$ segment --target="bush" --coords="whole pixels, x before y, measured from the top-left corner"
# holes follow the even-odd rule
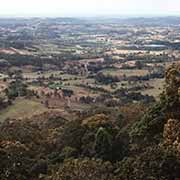
[[[104,162],[100,160],[94,160],[86,158],[84,159],[74,159],[66,160],[62,166],[61,166],[57,172],[53,172],[51,176],[46,179],[49,180],[108,180],[112,179],[113,175],[112,174],[113,168],[110,162]]]

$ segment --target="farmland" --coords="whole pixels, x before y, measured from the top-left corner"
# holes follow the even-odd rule
[[[0,37],[1,41],[0,46],[0,78],[2,82],[2,91],[1,96],[7,100],[8,96],[16,96],[24,98],[21,94],[26,95],[26,101],[32,104],[32,101],[38,103],[46,109],[57,109],[68,112],[70,109],[76,112],[87,110],[94,104],[100,105],[108,103],[108,106],[115,106],[108,102],[115,101],[117,106],[121,106],[122,104],[143,101],[154,101],[158,100],[164,83],[164,73],[167,66],[180,59],[180,54],[175,42],[167,34],[173,33],[174,37],[178,37],[179,30],[174,26],[140,26],[117,23],[103,23],[83,22],[75,24],[73,23],[62,23],[61,20],[39,19],[37,24],[37,20],[32,20],[31,24],[15,25],[13,29],[8,25],[10,30],[6,34],[5,27],[1,26]],[[9,108],[16,106],[16,97],[13,97],[12,104]],[[18,92],[20,91],[16,84],[23,85],[23,92]],[[8,92],[9,87],[15,88],[16,92]],[[13,40],[9,42],[8,37],[13,34]],[[123,94],[123,98],[119,97],[118,93]],[[27,115],[32,113],[29,106],[30,111]],[[20,32],[25,32],[23,36]],[[4,113],[4,108],[1,113]],[[5,115],[4,118],[9,117]]]
[[[144,180],[148,179],[169,180],[179,179],[180,165],[180,92],[180,27],[180,18],[176,17],[156,18],[133,18],[127,19],[117,18],[113,19],[79,18],[34,18],[0,19],[0,162],[0,179],[5,180],[82,180]]]

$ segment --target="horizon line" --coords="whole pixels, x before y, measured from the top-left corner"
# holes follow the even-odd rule
[[[106,14],[98,15],[80,15],[81,14],[77,15],[32,15],[15,15],[11,14],[13,15],[0,15],[1,20],[2,18],[17,19],[21,19],[42,18],[79,18],[83,19],[90,18],[151,18],[158,17],[156,18],[176,17],[180,17],[180,14],[115,14],[110,15]]]

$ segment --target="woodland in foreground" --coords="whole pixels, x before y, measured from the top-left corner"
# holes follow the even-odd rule
[[[121,109],[122,113],[116,113],[112,107],[112,110],[104,108],[92,108],[92,110],[75,120],[67,120],[63,118],[57,113],[46,113],[27,119],[9,119],[0,124],[0,180],[34,180],[38,179],[49,180],[134,180],[175,180],[180,179],[180,106],[180,64],[173,64],[166,70],[165,77],[165,86],[159,101],[146,109],[141,104],[133,105],[129,104]]]

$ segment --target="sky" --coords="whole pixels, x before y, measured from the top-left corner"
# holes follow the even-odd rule
[[[0,16],[6,16],[10,17],[14,16],[19,17],[35,17],[42,16],[46,17],[50,16],[61,17],[68,17],[79,16],[84,17],[88,16],[92,17],[97,16],[120,16],[124,15],[135,16],[151,16],[176,15],[180,15],[180,0],[0,0]]]

